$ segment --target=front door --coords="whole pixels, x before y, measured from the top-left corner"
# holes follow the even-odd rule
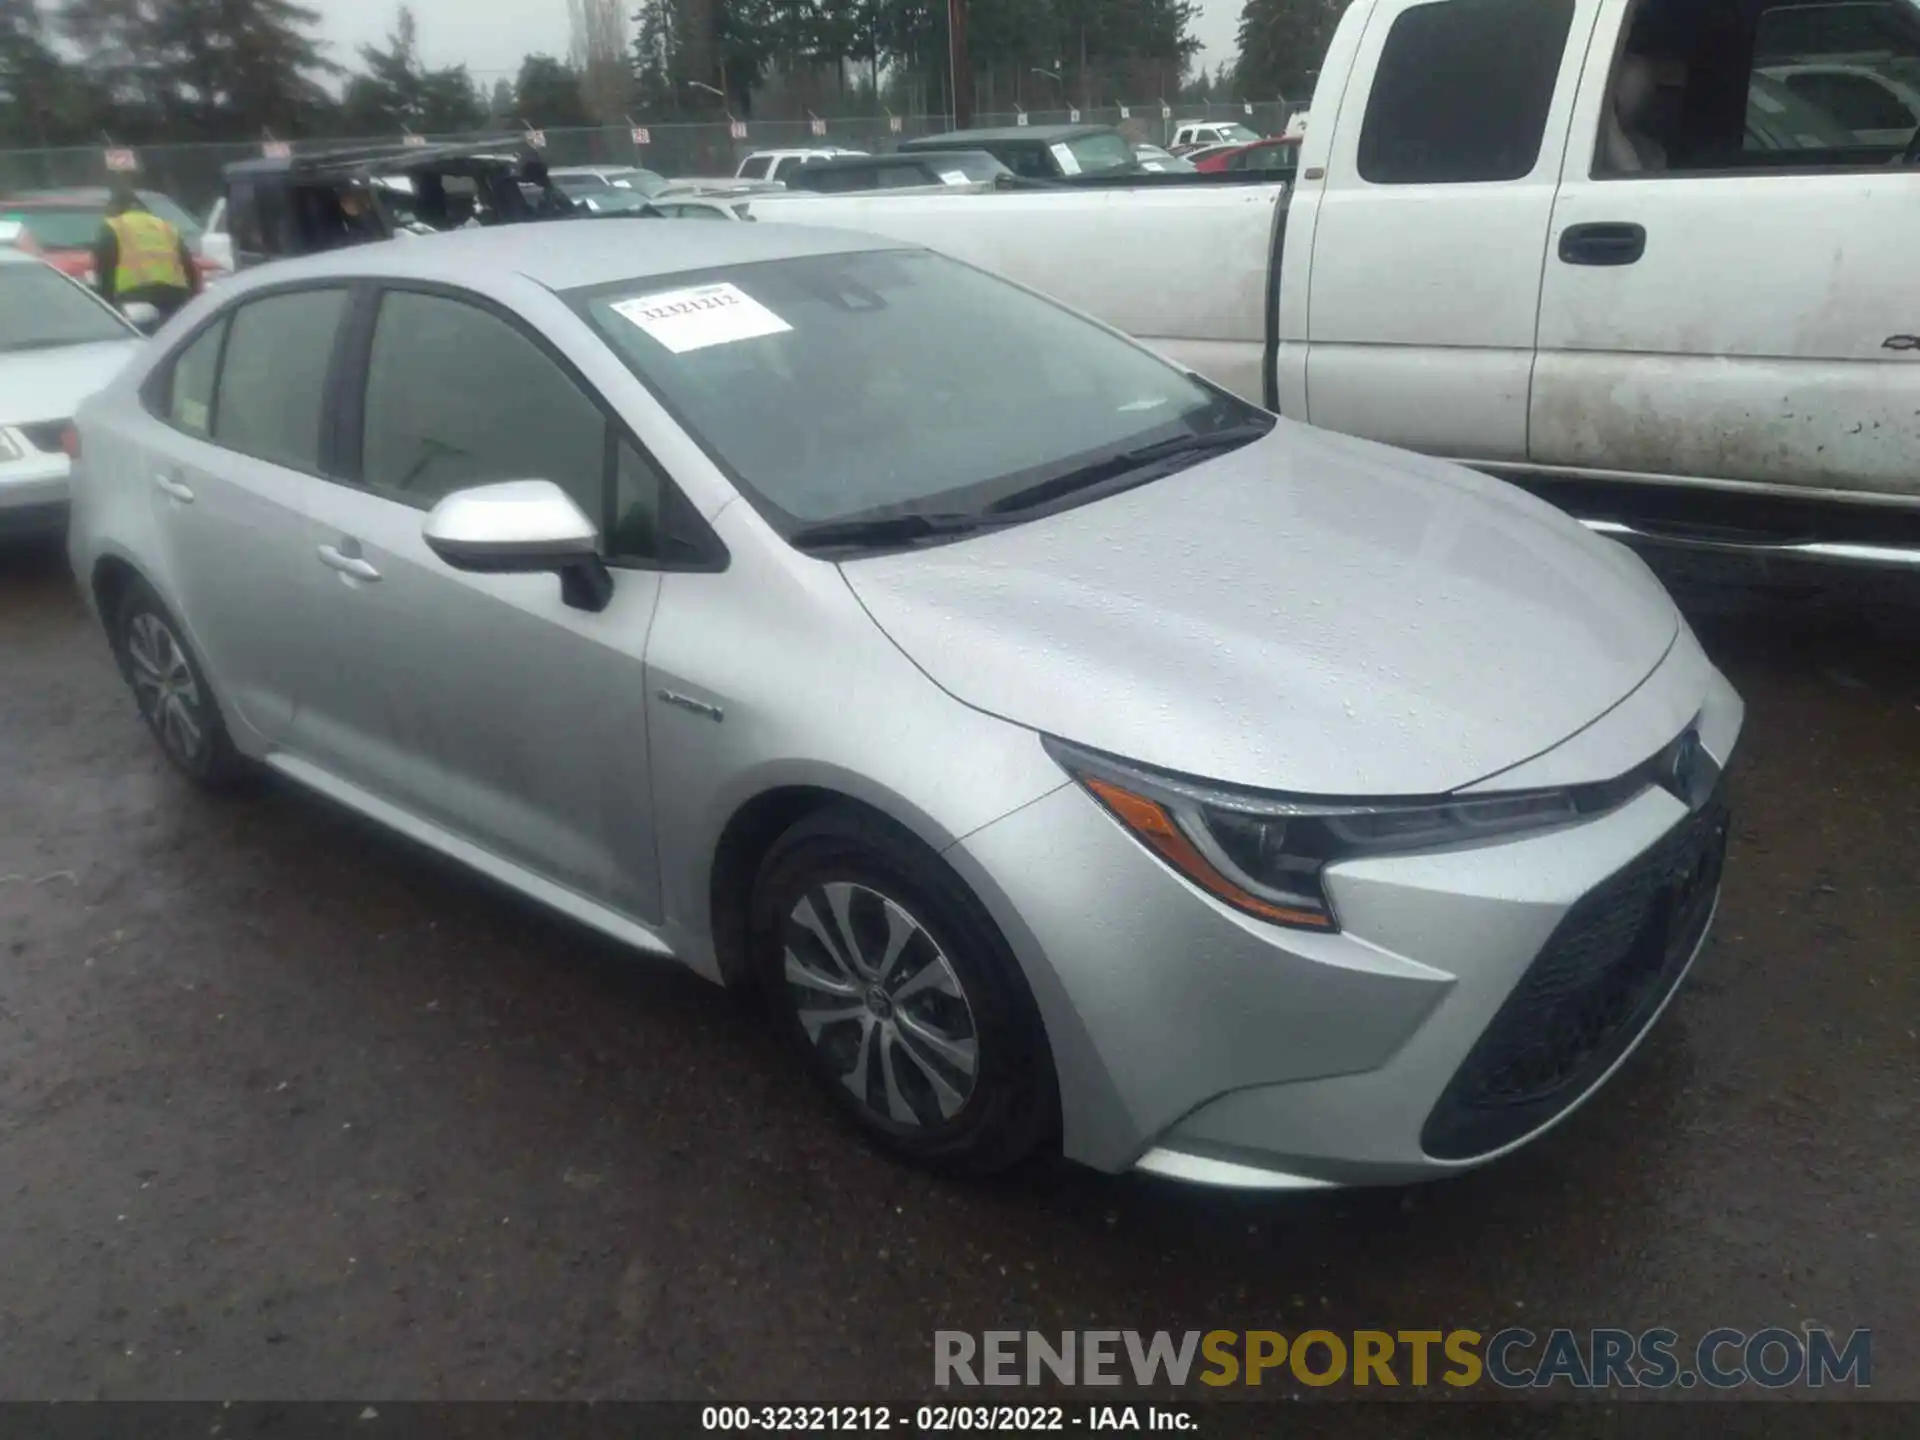
[[[1595,135],[1627,53],[1652,53],[1672,93],[1672,104],[1652,104],[1641,127],[1653,165],[1627,171],[1613,156],[1583,146],[1568,152],[1542,292],[1538,364],[1532,399],[1532,460],[1543,468],[1763,483],[1836,491],[1920,496],[1920,289],[1912,282],[1920,246],[1920,166],[1897,163],[1913,138],[1912,124],[1889,137],[1878,112],[1834,114],[1782,81],[1820,62],[1828,72],[1920,72],[1920,9],[1909,3],[1782,4],[1747,15],[1741,28],[1707,29],[1695,4],[1646,0],[1621,49],[1592,56],[1572,133]]]
[[[1312,424],[1453,458],[1483,462],[1525,459],[1528,393],[1540,275],[1565,129],[1598,0],[1379,0],[1361,36],[1352,74],[1374,76],[1369,93],[1350,87],[1335,112],[1324,188],[1295,200],[1296,210],[1316,205],[1307,314],[1306,405]]]
[[[659,586],[657,573],[619,568],[611,605],[599,614],[568,608],[553,576],[477,575],[452,570],[431,552],[421,535],[428,508],[453,489],[513,479],[551,479],[617,537],[622,466],[634,463],[634,448],[572,374],[524,329],[496,310],[452,293],[394,288],[377,297],[365,375],[359,425],[343,442],[345,480],[316,486],[311,502],[308,564],[325,576],[320,618],[328,643],[295,727],[294,747],[311,763],[465,842],[643,922],[658,916],[643,658]]]

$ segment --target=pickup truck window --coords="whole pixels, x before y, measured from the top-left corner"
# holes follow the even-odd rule
[[[1393,21],[1377,66],[1358,144],[1358,170],[1364,181],[1383,185],[1509,181],[1529,175],[1537,162],[1574,9],[1573,0],[1437,0],[1405,10]]]
[[[1611,73],[1595,170],[1598,177],[1653,173],[1690,174],[1784,168],[1882,167],[1908,154],[1920,124],[1920,4],[1915,0],[1839,0],[1839,4],[1797,0],[1752,7],[1730,24],[1715,20],[1691,0],[1643,0]]]

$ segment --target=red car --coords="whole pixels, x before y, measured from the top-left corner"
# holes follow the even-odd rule
[[[1209,154],[1194,160],[1196,170],[1212,173],[1246,171],[1272,173],[1276,178],[1292,180],[1297,168],[1301,142],[1299,137],[1275,137]]]
[[[89,283],[93,280],[92,250],[105,218],[109,192],[102,186],[26,192],[0,198],[0,222],[16,222],[31,236],[43,258],[68,275]],[[165,194],[141,189],[135,192],[149,211],[172,224],[194,254],[203,279],[225,272],[223,267],[198,255],[201,226]]]

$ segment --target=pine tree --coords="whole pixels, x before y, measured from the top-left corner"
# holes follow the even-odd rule
[[[1246,0],[1239,29],[1239,57],[1234,70],[1238,92],[1247,97],[1305,99],[1311,92],[1328,43],[1347,0]]]

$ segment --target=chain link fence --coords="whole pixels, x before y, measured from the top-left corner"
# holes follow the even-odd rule
[[[907,138],[949,130],[950,117],[882,115],[813,120],[749,120],[744,122],[650,123],[638,130],[626,126],[556,129],[542,131],[542,153],[550,165],[638,165],[669,176],[723,176],[733,174],[740,160],[754,150],[831,146],[882,153]],[[1280,134],[1298,106],[1286,102],[1164,106],[1156,100],[1144,105],[1025,112],[1025,123],[1034,126],[1080,122],[1118,126],[1135,141],[1166,145],[1180,122],[1191,120],[1237,121],[1262,134]],[[223,167],[262,155],[262,143],[149,144],[138,148],[137,185],[167,194],[195,214],[203,214],[220,192]],[[0,151],[0,196],[27,190],[104,185],[110,178],[104,146]],[[395,143],[396,136],[290,142],[293,153],[310,153],[357,145]],[[423,137],[434,142],[515,141],[514,131],[495,130]],[[1022,124],[1020,112],[975,115],[976,128]]]

